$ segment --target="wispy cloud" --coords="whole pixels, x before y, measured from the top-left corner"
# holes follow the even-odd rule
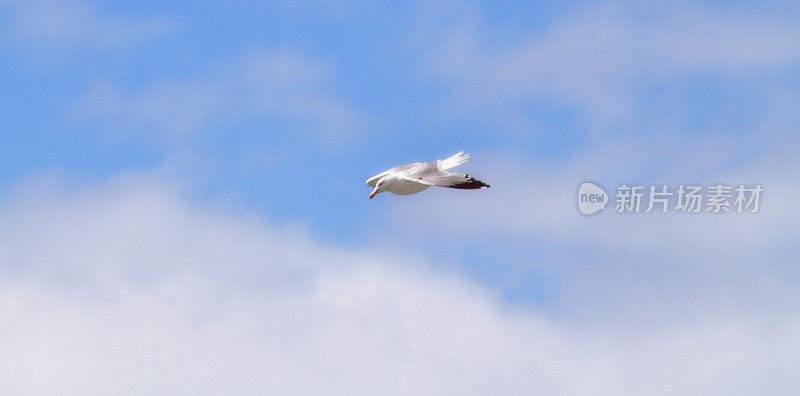
[[[617,120],[632,115],[635,98],[644,94],[651,83],[703,72],[714,72],[724,76],[740,76],[766,72],[800,62],[800,29],[790,16],[779,11],[738,9],[734,6],[718,6],[682,3],[659,6],[652,4],[603,3],[581,7],[564,18],[558,19],[542,30],[533,32],[520,42],[492,45],[492,27],[484,23],[479,12],[438,11],[439,17],[424,16],[420,33],[429,41],[429,70],[434,76],[451,81],[454,93],[453,104],[469,111],[497,112],[499,108],[508,108],[524,100],[557,101],[565,105],[580,105],[594,120]],[[452,14],[453,18],[442,18],[441,13]]]
[[[73,111],[76,119],[103,121],[113,133],[142,135],[157,142],[172,143],[201,132],[211,122],[224,122],[247,117],[251,118],[268,117],[291,120],[298,131],[304,134],[317,145],[329,149],[339,148],[359,137],[365,126],[365,119],[352,105],[337,95],[330,82],[328,65],[312,60],[296,51],[279,49],[267,52],[257,51],[222,62],[222,66],[183,79],[158,82],[136,92],[127,92],[107,81],[99,80],[77,104]]]

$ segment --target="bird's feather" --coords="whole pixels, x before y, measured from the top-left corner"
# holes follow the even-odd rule
[[[439,160],[438,163],[439,167],[443,170],[447,170],[462,164],[468,161],[469,155],[461,151],[448,158],[443,160]]]

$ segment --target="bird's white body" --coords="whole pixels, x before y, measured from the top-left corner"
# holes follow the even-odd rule
[[[486,188],[490,186],[464,174],[447,172],[447,170],[466,162],[468,158],[462,151],[448,158],[424,163],[416,163],[395,167],[380,173],[367,180],[366,184],[374,189],[370,195],[370,199],[379,192],[388,191],[398,195],[409,195],[417,193],[426,189],[430,186],[438,186],[462,189],[473,189]]]
[[[395,179],[391,179],[393,180],[387,184],[386,190],[393,193],[397,195],[409,195],[417,193],[422,191],[431,186],[424,184],[400,178]]]

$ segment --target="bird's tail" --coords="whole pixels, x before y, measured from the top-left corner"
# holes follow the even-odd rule
[[[446,159],[440,161],[440,165],[441,169],[446,170],[453,168],[464,163],[469,159],[469,155],[461,151]]]

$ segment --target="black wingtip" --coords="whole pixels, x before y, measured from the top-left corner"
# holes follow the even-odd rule
[[[488,188],[491,186],[473,178],[469,178],[463,182],[453,184],[447,187],[461,189],[477,189]]]

